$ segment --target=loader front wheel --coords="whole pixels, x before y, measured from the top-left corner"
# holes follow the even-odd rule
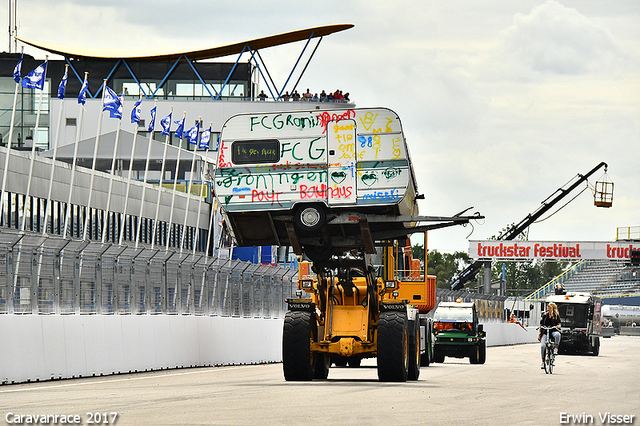
[[[420,328],[418,320],[414,321],[410,321],[409,324],[409,357],[408,380],[418,380],[420,373],[421,360],[420,347]]]
[[[377,345],[377,368],[379,380],[387,382],[405,382],[408,376],[409,360],[409,349],[408,322],[406,312],[396,311],[385,311],[380,313],[378,326]]]
[[[311,344],[315,339],[317,332],[314,315],[310,312],[304,311],[287,311],[284,321],[282,350],[284,379],[287,381],[309,381],[314,378],[315,368],[315,355],[311,350]]]

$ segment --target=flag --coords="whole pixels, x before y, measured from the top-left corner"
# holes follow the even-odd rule
[[[220,144],[220,135],[219,137],[218,135],[217,140],[215,151],[218,151]]]
[[[67,81],[68,76],[68,72],[66,70],[65,73],[59,85],[58,89],[58,93],[57,97],[60,99],[64,99]]]
[[[131,114],[131,123],[135,123],[139,124],[140,120],[141,110],[141,105],[142,99],[140,98],[134,105]]]
[[[19,83],[21,78],[21,69],[23,57],[23,54],[21,54],[20,59],[16,66],[15,66],[13,74],[14,80],[17,83]]]
[[[151,117],[150,122],[148,127],[148,131],[150,132],[154,131],[155,127],[156,109],[155,105],[154,108],[150,110]]]
[[[211,127],[209,127],[209,129],[203,131],[201,136],[199,146],[197,146],[201,149],[209,149],[211,131]]]
[[[110,111],[110,118],[115,118],[122,119],[123,106],[121,100],[118,96],[112,89],[105,85],[105,89],[103,107],[103,111]]]
[[[46,70],[47,62],[45,62],[32,71],[25,77],[22,80],[22,87],[30,89],[36,89],[43,90],[44,86]]]
[[[196,125],[191,128],[186,132],[186,136],[190,144],[196,144],[198,143],[199,131],[199,121]]]
[[[78,99],[78,103],[80,103],[84,105],[86,101],[85,96],[86,98],[86,93],[88,89],[88,80],[85,76],[85,79],[81,89],[79,93]]]
[[[179,125],[175,132],[176,137],[180,138],[178,139],[183,139],[184,135],[184,126],[185,118],[184,118],[181,120],[173,122]]]
[[[163,135],[167,135],[167,137],[170,133],[171,121],[171,117],[171,113],[165,117],[161,120],[161,124],[163,128],[162,132],[160,133]]]

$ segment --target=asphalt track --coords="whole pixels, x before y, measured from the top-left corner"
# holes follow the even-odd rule
[[[609,412],[617,420],[624,421],[624,414],[632,423],[640,426],[640,337],[617,336],[602,340],[600,357],[559,355],[553,376],[540,369],[539,346],[534,344],[488,348],[486,365],[470,365],[467,360],[447,358],[445,363],[422,368],[418,382],[396,383],[378,383],[374,359],[359,368],[331,368],[328,380],[300,383],[284,382],[281,364],[189,369],[0,386],[0,424],[14,424],[19,415],[75,415],[85,426],[91,420],[100,420],[100,424],[110,424],[115,412],[117,425],[549,425],[588,423],[596,425],[615,423],[599,418]],[[107,423],[102,413],[107,413]]]

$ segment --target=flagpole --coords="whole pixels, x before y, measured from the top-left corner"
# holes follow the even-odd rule
[[[83,230],[83,240],[87,240],[87,231],[89,219],[91,215],[91,203],[96,169],[99,141],[101,133],[103,118],[104,96],[105,96],[107,79],[104,79],[102,89],[102,100],[100,108],[99,117],[97,128],[97,132],[95,140],[93,159],[91,171],[91,175],[88,198],[86,206],[89,214],[86,215],[85,218]],[[98,218],[95,219],[98,221]]]
[[[79,112],[78,125],[76,135],[73,158],[71,176],[69,186],[69,194],[68,201],[65,213],[65,218],[64,229],[62,234],[63,238],[66,238],[66,233],[68,228],[71,208],[71,203],[74,185],[73,186],[74,181],[75,173],[77,169],[77,155],[83,120],[84,110],[84,104],[81,104],[81,108]],[[88,72],[85,72],[85,77],[83,85],[83,88],[86,82],[87,83],[88,76]]]
[[[198,145],[199,133],[196,136],[194,149],[191,164],[189,179],[188,183],[186,183],[186,202],[185,211],[183,225],[183,232],[181,238],[180,247],[180,251],[182,252],[186,235],[187,218],[188,218],[190,202],[190,193],[192,185],[193,180],[194,168],[196,156]],[[197,127],[197,130],[199,130],[199,123],[201,122],[201,118],[199,115]],[[196,231],[197,234],[197,228]]]
[[[37,138],[43,98],[44,90],[44,82],[46,82],[46,77],[48,61],[48,54],[45,57],[45,67],[43,79],[43,87],[40,93],[38,109],[35,123],[34,134],[32,138],[32,146],[30,166],[30,170],[28,180],[27,187],[23,209],[21,231],[25,231],[27,218],[27,209],[30,193],[34,167],[36,150],[36,140]],[[31,217],[35,213],[31,210]]]
[[[159,211],[160,202],[162,193],[162,186],[164,177],[166,160],[167,152],[170,141],[170,130],[167,135],[166,135],[161,168],[161,173],[159,181],[159,189],[156,207],[153,225],[153,230],[151,250],[154,248],[155,242],[156,233]],[[172,117],[173,106],[170,106],[170,112],[169,117]],[[169,127],[171,124],[171,118],[169,121]]]
[[[196,249],[199,238],[199,230],[201,210],[202,204],[204,187],[204,183],[205,171],[208,164],[208,157],[209,149],[208,147],[210,142],[212,122],[210,122],[209,133],[209,141],[207,144],[205,157],[203,161],[203,166],[200,174],[201,178],[201,187],[199,199],[198,204],[198,208],[196,224],[196,235],[193,247],[193,254],[195,254]],[[205,261],[208,254],[208,250],[205,256]]]
[[[118,121],[116,133],[112,162],[111,172],[109,176],[109,181],[107,201],[106,214],[106,218],[103,222],[102,236],[101,241],[104,245],[110,214],[110,207],[112,195],[113,177],[115,173],[116,162],[117,152],[119,143],[120,131],[121,129],[122,115]],[[122,100],[121,105],[124,113],[124,93],[125,91],[123,87]],[[114,217],[114,222],[112,225],[115,229],[115,214]]]
[[[0,191],[0,219],[4,218],[4,196],[6,188],[11,147],[14,128],[17,103],[18,92],[20,85],[20,78],[16,83],[10,127],[9,136],[6,148],[7,150],[5,158],[5,165],[3,173],[2,187]],[[19,64],[21,66],[24,47],[23,45]]]
[[[43,236],[47,235],[47,227],[49,212],[51,209],[51,197],[54,178],[55,163],[57,158],[57,153],[59,141],[60,130],[61,124],[64,108],[64,100],[65,99],[61,98],[61,104],[56,131],[56,135],[54,143],[54,151],[53,153],[51,170],[49,182],[49,187],[48,194],[45,206],[45,211],[43,231]],[[69,64],[65,64],[65,76],[67,76]],[[66,79],[65,81],[65,89],[66,87]],[[62,95],[64,98],[64,91]]]
[[[132,179],[133,164],[135,153],[135,147],[138,133],[139,129],[139,120],[135,126],[132,144],[131,148],[131,152],[129,166],[127,184],[126,189],[124,206],[121,221],[122,225],[120,229],[119,241],[118,244],[122,245],[123,241],[126,218],[129,198],[129,194],[130,186]],[[142,95],[140,95],[139,103],[142,99]]]
[[[172,197],[170,211],[169,228],[169,232],[171,232],[173,213],[177,183],[179,172],[180,160],[182,148],[182,142],[183,138],[181,136],[179,145],[174,179]],[[184,136],[184,122],[186,118],[186,111],[184,111],[183,114],[182,126],[183,124],[182,136]],[[167,237],[166,250],[168,250],[170,242],[170,238]]]
[[[146,188],[148,184],[148,179],[150,158],[152,141],[153,140],[154,128],[150,130],[148,145],[146,160],[144,179],[141,198],[140,203],[140,212],[138,218],[138,228],[136,233],[135,248],[138,248],[139,241],[141,236],[142,229],[143,211],[144,204],[145,200],[145,196]],[[154,108],[158,107],[157,106],[157,98],[154,102]]]

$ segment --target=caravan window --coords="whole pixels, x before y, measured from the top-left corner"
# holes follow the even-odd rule
[[[232,144],[232,162],[235,164],[260,164],[277,163],[280,158],[280,148],[278,140],[253,140],[249,141],[237,141]]]

